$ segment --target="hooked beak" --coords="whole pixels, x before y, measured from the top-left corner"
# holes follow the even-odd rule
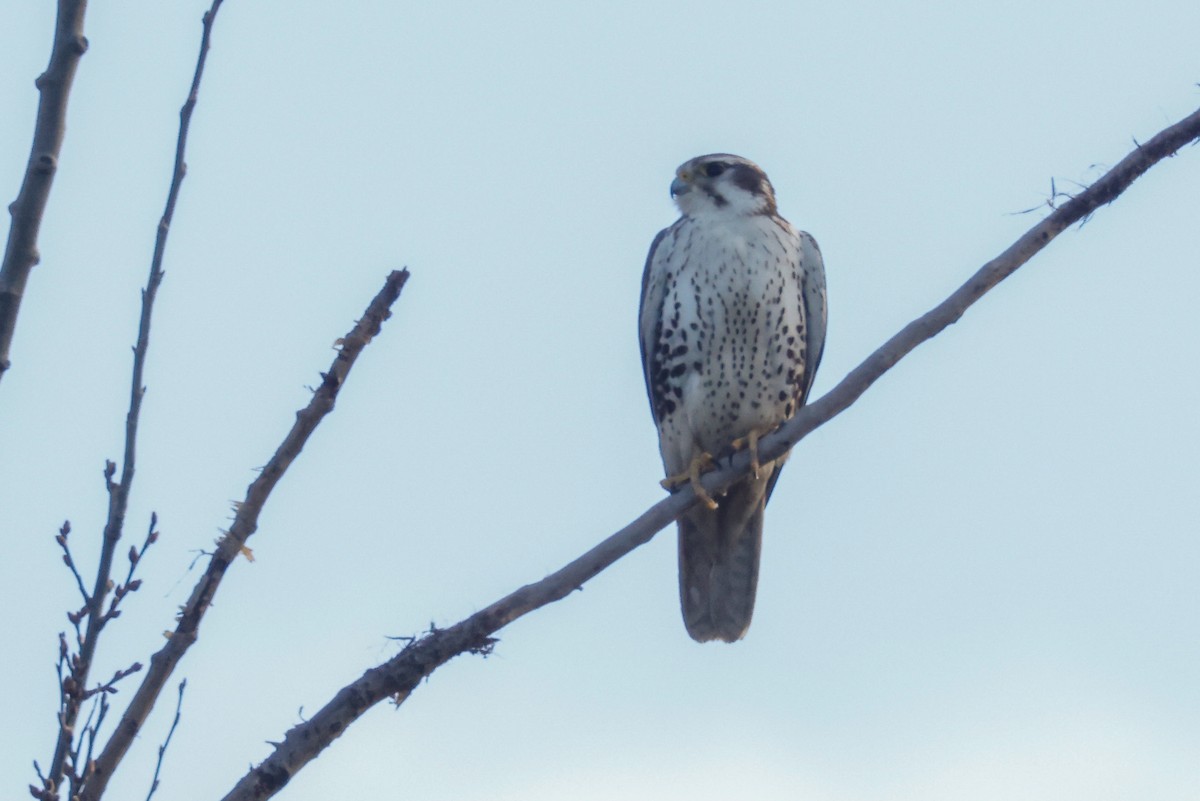
[[[686,181],[683,177],[677,176],[672,182],[670,186],[670,193],[673,199],[674,198],[692,191],[692,187],[690,183]]]

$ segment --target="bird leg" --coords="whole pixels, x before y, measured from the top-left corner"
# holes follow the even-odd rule
[[[761,466],[758,455],[758,445],[760,437],[764,436],[774,431],[776,427],[767,427],[760,429],[751,429],[746,436],[733,440],[729,446],[734,451],[749,449],[751,460],[750,464],[753,477],[758,480]]]
[[[701,451],[692,458],[687,470],[679,474],[665,478],[660,483],[664,489],[672,490],[685,484],[690,484],[696,495],[710,510],[718,509],[718,504],[700,483],[701,474],[715,466],[712,456],[706,452]]]

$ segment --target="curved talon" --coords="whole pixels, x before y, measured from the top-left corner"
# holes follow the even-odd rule
[[[710,510],[718,509],[718,504],[700,483],[701,474],[715,466],[712,456],[705,452],[699,452],[691,461],[688,468],[685,472],[664,479],[659,483],[664,489],[671,490],[686,483],[690,483],[696,495]]]

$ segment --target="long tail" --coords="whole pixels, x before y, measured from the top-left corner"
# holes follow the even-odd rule
[[[763,518],[766,501],[782,463],[762,466],[758,479],[750,478],[736,484],[722,497],[718,498],[719,507],[714,511],[698,505],[679,520],[679,563],[681,604],[685,625],[690,636],[700,642],[715,640],[734,642],[746,635],[753,613],[761,553]]]

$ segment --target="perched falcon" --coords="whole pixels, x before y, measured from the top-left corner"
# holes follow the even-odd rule
[[[680,166],[669,190],[683,216],[654,238],[645,266],[640,307],[640,345],[647,389],[669,487],[691,483],[703,500],[678,520],[681,605],[686,628],[695,641],[736,641],[745,635],[751,620],[757,583],[764,509],[787,456],[762,465],[714,501],[699,485],[698,476],[717,459],[748,446],[757,465],[757,440],[791,417],[805,402],[822,355],[827,321],[824,266],[816,241],[778,215],[773,187],[764,172],[749,160],[726,153],[696,157]]]

